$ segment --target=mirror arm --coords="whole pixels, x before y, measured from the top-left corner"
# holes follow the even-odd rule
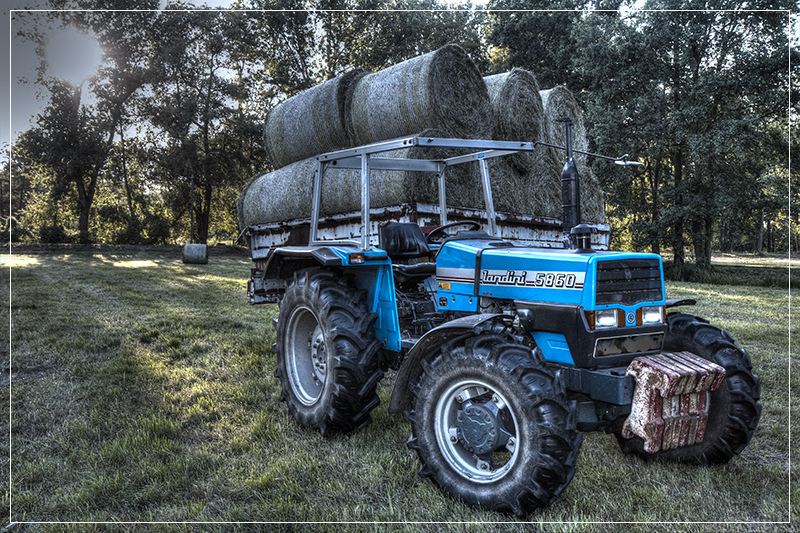
[[[628,166],[644,166],[642,162],[628,161],[628,154],[618,157],[612,157],[579,150],[573,149],[572,152],[582,154],[589,156],[609,160],[621,165]],[[540,141],[534,142],[534,146],[541,145],[559,149],[566,150],[566,148],[562,146]]]

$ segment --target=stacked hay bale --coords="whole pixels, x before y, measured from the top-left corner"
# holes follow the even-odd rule
[[[240,227],[269,222],[277,222],[310,216],[313,179],[316,168],[315,156],[325,152],[410,135],[438,137],[489,138],[492,133],[491,107],[486,87],[477,68],[463,49],[453,44],[371,74],[354,71],[321,84],[281,103],[268,113],[264,134],[268,155],[278,170],[255,176],[243,191],[237,204]],[[437,202],[439,197],[432,173],[389,171],[372,171],[370,187],[370,203],[373,208],[409,202]],[[360,173],[356,170],[327,170],[323,182],[321,214],[329,214],[360,210]],[[460,165],[449,170],[446,176],[449,206],[483,207],[478,168],[473,165]],[[417,147],[386,154],[391,157],[440,159],[465,153],[461,151]]]
[[[309,217],[317,154],[404,136],[474,138],[532,141],[540,140],[563,145],[563,126],[554,119],[565,114],[573,120],[575,149],[585,149],[586,137],[581,112],[568,89],[561,87],[541,92],[533,74],[522,69],[483,78],[464,50],[453,44],[440,49],[371,74],[354,70],[310,89],[277,105],[267,116],[264,132],[266,150],[277,171],[256,175],[244,189],[237,204],[240,227]],[[561,218],[560,175],[564,157],[548,148],[534,152],[495,159],[490,162],[496,210],[557,218]],[[438,202],[438,188],[434,173],[387,171],[372,171],[370,181],[370,206],[380,207],[417,202]],[[360,210],[360,171],[344,169],[328,169],[323,180],[321,215]],[[446,169],[447,200],[449,206],[484,208],[478,165],[463,164]],[[602,221],[602,195],[599,220],[593,191],[600,192],[583,159],[580,163],[584,221]],[[387,153],[388,157],[444,159],[466,151],[414,147]]]
[[[353,140],[359,145],[410,135],[462,138],[489,138],[492,134],[492,109],[487,89],[479,70],[462,48],[455,45],[447,45],[435,51],[410,59],[388,68],[359,78],[352,93],[350,124]],[[448,205],[463,207],[483,207],[479,171],[475,165],[459,165],[446,170]],[[452,157],[467,152],[456,150],[433,150],[420,148],[409,153],[409,157],[434,159]],[[406,189],[405,202],[420,201],[436,201],[425,196],[430,191]],[[430,176],[421,178],[426,184]]]
[[[317,168],[316,158],[308,158],[290,164],[275,171],[255,176],[245,188],[238,201],[238,219],[240,228],[262,223],[310,217],[314,175]],[[373,170],[370,175],[370,207],[383,207],[414,202],[438,203],[438,189],[437,176],[430,172]],[[329,168],[324,175],[320,210],[321,216],[360,210],[360,170]],[[482,207],[479,171],[475,165],[462,165],[445,173],[448,205]],[[385,157],[415,159],[443,159],[457,154],[453,150],[419,147],[412,147],[380,154]],[[419,134],[423,137],[444,137],[443,131],[435,130],[425,130]]]
[[[322,153],[354,146],[352,138],[348,135],[347,118],[349,114],[349,98],[357,80],[365,75],[364,71],[354,70],[343,75],[324,82],[280,103],[270,110],[265,121],[264,138],[267,153],[275,168],[279,168]]]
[[[588,143],[582,111],[571,92],[565,86],[557,86],[548,90],[540,91],[544,110],[545,134],[544,140],[549,143],[564,146],[566,142],[564,124],[559,122],[559,118],[569,118],[573,125],[572,129],[573,149],[587,151]],[[587,163],[587,156],[576,153],[574,157],[580,178],[581,198],[581,217],[583,222],[592,223],[599,223],[605,220],[603,192],[600,188],[598,180]],[[565,159],[564,151],[548,148],[551,153],[550,158],[553,162],[554,168],[553,177],[550,187],[556,187],[560,192],[560,177]],[[556,216],[561,217],[560,213]]]
[[[358,145],[414,134],[429,129],[436,129],[449,137],[486,138],[492,134],[492,118],[488,92],[478,69],[463,49],[455,45],[447,45],[435,51],[413,58],[383,70],[361,77],[355,85],[352,97],[351,114],[352,136]]]
[[[553,167],[552,153],[543,149],[532,152],[525,152],[492,160],[490,165],[493,194],[497,210],[515,213],[551,217],[561,217],[560,187],[552,187]],[[484,79],[490,94],[493,110],[494,123],[493,136],[495,140],[535,141],[545,138],[544,110],[538,84],[534,74],[527,70],[516,68],[509,72],[486,77]]]

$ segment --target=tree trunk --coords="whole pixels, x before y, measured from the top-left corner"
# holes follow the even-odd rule
[[[653,229],[660,219],[661,218],[660,209],[659,185],[660,181],[660,164],[656,163],[653,170],[651,167],[651,226]],[[656,235],[652,235],[650,240],[651,252],[655,254],[661,254],[661,249],[660,232]],[[659,156],[658,161],[661,161],[661,156]]]
[[[682,218],[677,217],[673,225],[672,243],[675,268],[681,269],[685,262],[684,239],[683,235],[684,231],[684,226]],[[674,181],[676,194],[675,197],[675,207],[679,210],[684,207],[683,202],[682,182],[683,174],[682,146],[678,146],[672,154],[674,173]]]
[[[209,231],[211,206],[213,187],[210,183],[206,182],[203,189],[203,199],[199,221],[200,221],[198,229],[199,235],[199,242],[203,244],[207,244]]]
[[[763,252],[764,235],[765,217],[764,209],[762,207],[758,235],[755,252],[757,255],[761,255]]]

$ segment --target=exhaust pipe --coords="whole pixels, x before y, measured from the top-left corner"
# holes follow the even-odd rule
[[[577,236],[573,234],[573,228],[581,224],[580,205],[580,187],[578,170],[573,157],[572,138],[572,121],[568,118],[561,118],[557,120],[565,124],[566,146],[566,155],[567,159],[561,175],[562,201],[562,222],[565,239],[568,239],[569,249],[578,249]]]

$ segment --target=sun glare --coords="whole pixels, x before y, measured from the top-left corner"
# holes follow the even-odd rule
[[[67,29],[57,31],[51,35],[46,47],[47,59],[50,71],[53,76],[78,85],[94,74],[101,61],[101,50],[96,40],[74,29]]]

